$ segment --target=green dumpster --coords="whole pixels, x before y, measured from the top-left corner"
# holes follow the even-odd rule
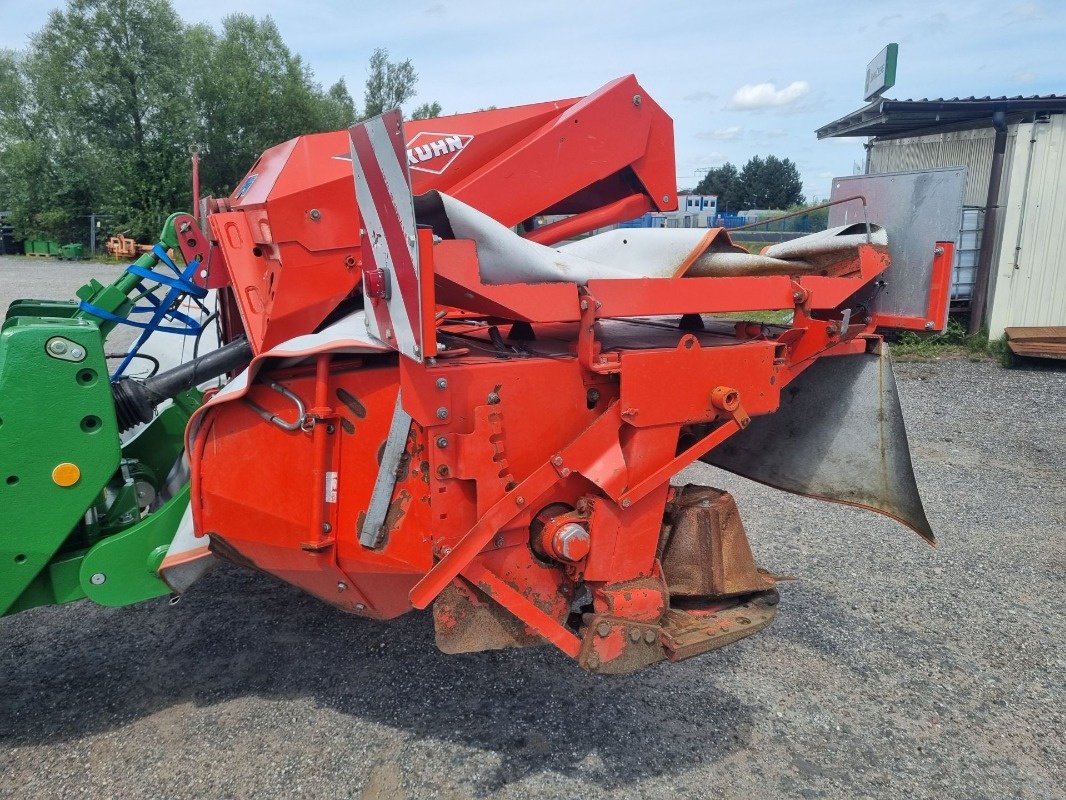
[[[64,260],[80,260],[83,256],[83,245],[79,243],[65,244],[61,248],[61,258]]]

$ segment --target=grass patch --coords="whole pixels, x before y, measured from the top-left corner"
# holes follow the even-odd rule
[[[712,316],[719,318],[741,320],[774,325],[791,325],[793,317],[793,309],[784,309],[780,310],[726,312],[716,312]]]
[[[746,242],[734,242],[734,244],[738,244],[747,249],[749,253],[759,255],[762,249],[774,243],[774,242]]]
[[[943,333],[927,334],[907,331],[890,340],[893,358],[899,361],[928,361],[946,357],[968,357],[976,361],[992,358],[997,359],[1006,366],[1010,365],[1010,352],[1003,339],[989,341],[987,332],[969,335],[963,320],[952,317]]]

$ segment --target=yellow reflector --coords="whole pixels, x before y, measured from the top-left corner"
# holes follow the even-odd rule
[[[52,478],[55,484],[62,487],[70,487],[77,483],[80,478],[80,469],[73,463],[65,462],[56,466],[52,472]]]

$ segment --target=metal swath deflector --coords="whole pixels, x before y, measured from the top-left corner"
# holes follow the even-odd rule
[[[869,509],[896,519],[934,544],[934,535],[925,514],[915,480],[903,417],[887,347],[882,345],[882,353],[818,359],[781,392],[781,407],[776,413],[752,418],[749,428],[733,436],[700,460],[756,481],[797,494]]]

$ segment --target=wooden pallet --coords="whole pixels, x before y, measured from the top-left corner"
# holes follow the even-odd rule
[[[1010,327],[1005,329],[1009,349],[1018,356],[1066,359],[1066,326],[1040,326],[1038,327]]]

